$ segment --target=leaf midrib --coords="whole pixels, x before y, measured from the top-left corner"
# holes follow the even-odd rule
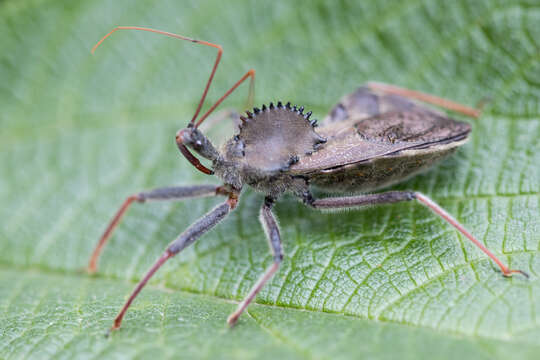
[[[345,313],[336,311],[312,309],[261,302],[256,299],[253,303],[259,306],[265,306],[271,308],[279,308],[291,310],[308,312],[316,314],[321,313],[338,316],[367,321],[372,321],[383,324],[391,324],[405,326],[412,326],[415,328],[422,328],[459,339],[470,336],[459,332],[443,331],[437,328],[423,324],[410,324],[406,322],[402,322],[392,321],[378,317],[364,317],[351,313]],[[98,273],[91,275],[83,275],[83,268],[78,272],[74,271],[57,269],[45,266],[34,266],[26,267],[0,262],[0,271],[5,270],[23,272],[28,274],[37,273],[52,276],[67,275],[73,277],[77,277],[89,279],[116,281],[121,282],[137,283],[139,279],[127,279],[112,275],[105,275]],[[202,296],[232,304],[237,304],[241,301],[203,292],[198,292],[193,289],[183,288],[178,288],[167,286],[163,280],[160,284],[150,283],[145,287],[167,293],[178,292],[191,295]],[[481,258],[472,260],[466,263],[456,264],[441,271],[435,276],[428,279],[420,285],[415,287],[407,292],[402,294],[385,308],[397,302],[405,296],[436,280],[445,275],[459,269],[470,267],[475,272],[474,264],[488,261],[488,259]],[[478,339],[495,340],[505,342],[511,344],[521,344],[534,345],[524,341],[519,341],[518,337],[509,338],[504,336],[498,337],[475,333],[473,337]],[[520,250],[504,253],[504,255],[523,253],[533,254],[535,251]],[[513,281],[515,280],[505,278],[504,281]],[[248,315],[255,319],[253,315]],[[266,328],[265,331],[271,331]],[[261,326],[258,321],[255,321]]]

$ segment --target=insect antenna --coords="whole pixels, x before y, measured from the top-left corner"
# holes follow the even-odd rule
[[[191,120],[188,124],[188,128],[197,128],[237,87],[249,77],[251,77],[248,97],[247,101],[248,105],[253,104],[254,92],[255,69],[251,69],[239,80],[220,98],[211,106],[209,110],[204,113],[196,123],[196,121],[206,98],[210,85],[212,82],[223,53],[223,49],[221,45],[216,44],[202,40],[193,39],[188,37],[168,32],[150,28],[134,26],[117,26],[99,40],[94,46],[91,51],[92,55],[98,47],[110,36],[115,32],[119,30],[134,30],[151,32],[191,42],[216,48],[218,52],[211,72],[195,112]],[[188,149],[182,142],[181,138],[177,136],[176,140],[179,149],[189,162],[199,170],[206,174],[213,174],[213,171],[203,166],[200,162]]]
[[[202,115],[195,125],[195,129],[218,107],[237,87],[249,77],[251,77],[250,83],[250,87],[247,102],[249,108],[253,102],[254,92],[254,88],[255,70],[251,69],[239,80],[219,99],[213,104],[207,112]]]
[[[115,32],[119,30],[135,30],[142,31],[151,32],[191,42],[216,48],[218,51],[211,73],[207,82],[202,96],[190,123],[192,125],[194,124],[195,120],[199,114],[203,104],[208,92],[209,88],[214,76],[222,56],[223,50],[221,46],[216,44],[201,40],[194,39],[184,36],[168,32],[150,28],[134,26],[118,26],[113,29],[98,41],[91,50],[92,55],[95,51],[103,42],[105,40]]]

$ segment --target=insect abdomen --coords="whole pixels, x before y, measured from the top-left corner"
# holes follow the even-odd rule
[[[402,151],[396,154],[379,157],[369,160],[325,170],[315,173],[310,176],[310,183],[331,192],[364,192],[371,191],[389,186],[403,181],[414,175],[426,170],[436,163],[454,152],[461,145],[467,140],[465,139],[460,141],[440,146],[436,149],[432,148],[424,149]]]

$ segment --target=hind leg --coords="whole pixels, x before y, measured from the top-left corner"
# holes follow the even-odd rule
[[[355,91],[341,98],[338,104],[337,103],[323,121],[323,125],[327,125],[335,122],[353,119],[359,120],[390,112],[408,111],[413,109],[427,111],[434,113],[440,113],[432,108],[424,106],[415,100],[438,106],[445,109],[461,113],[475,118],[480,115],[480,111],[476,109],[442,98],[432,95],[392,85],[374,82],[370,82]]]
[[[468,231],[453,217],[441,207],[432,200],[422,193],[410,191],[389,191],[381,193],[346,197],[336,197],[320,199],[310,199],[308,204],[317,209],[326,209],[355,208],[370,205],[394,203],[404,201],[416,200],[427,207],[466,237],[498,265],[503,275],[508,277],[516,273],[529,277],[527,273],[521,270],[515,270],[508,267]]]
[[[368,82],[367,85],[372,91],[379,91],[388,95],[392,95],[399,96],[404,98],[418,100],[430,104],[435,105],[448,110],[460,113],[464,115],[476,118],[480,116],[480,111],[478,110],[456,102],[433,95],[388,84],[376,82]]]

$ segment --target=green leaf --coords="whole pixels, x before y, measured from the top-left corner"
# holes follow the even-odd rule
[[[0,358],[232,358],[236,359],[293,358],[437,358],[514,359],[535,357],[540,349],[540,256],[540,26],[540,5],[535,1],[460,1],[294,2],[192,1],[144,2],[0,1],[0,212]],[[272,260],[257,218],[262,196],[250,190],[243,195],[239,206],[224,223],[163,266],[128,311],[122,329],[106,340],[103,335],[132,288],[173,238],[220,200],[210,199],[133,206],[105,249],[97,276],[88,276],[82,271],[101,232],[124,198],[131,193],[156,186],[218,182],[197,172],[177,152],[173,134],[190,120],[215,58],[215,49],[143,32],[117,32],[91,56],[89,51],[97,40],[116,25],[149,26],[221,44],[225,50],[206,108],[252,67],[257,70],[256,104],[282,100],[305,105],[320,119],[339,98],[367,80],[390,82],[446,97],[473,106],[489,98],[481,118],[472,121],[472,140],[455,155],[432,170],[394,188],[424,191],[452,213],[502,260],[531,274],[531,278],[503,278],[486,256],[444,222],[417,203],[374,207],[360,212],[318,213],[286,196],[276,208],[287,256],[280,270],[232,331],[226,328],[224,320]],[[245,84],[221,108],[242,108],[248,88]],[[217,142],[230,124],[225,122],[210,134]]]

